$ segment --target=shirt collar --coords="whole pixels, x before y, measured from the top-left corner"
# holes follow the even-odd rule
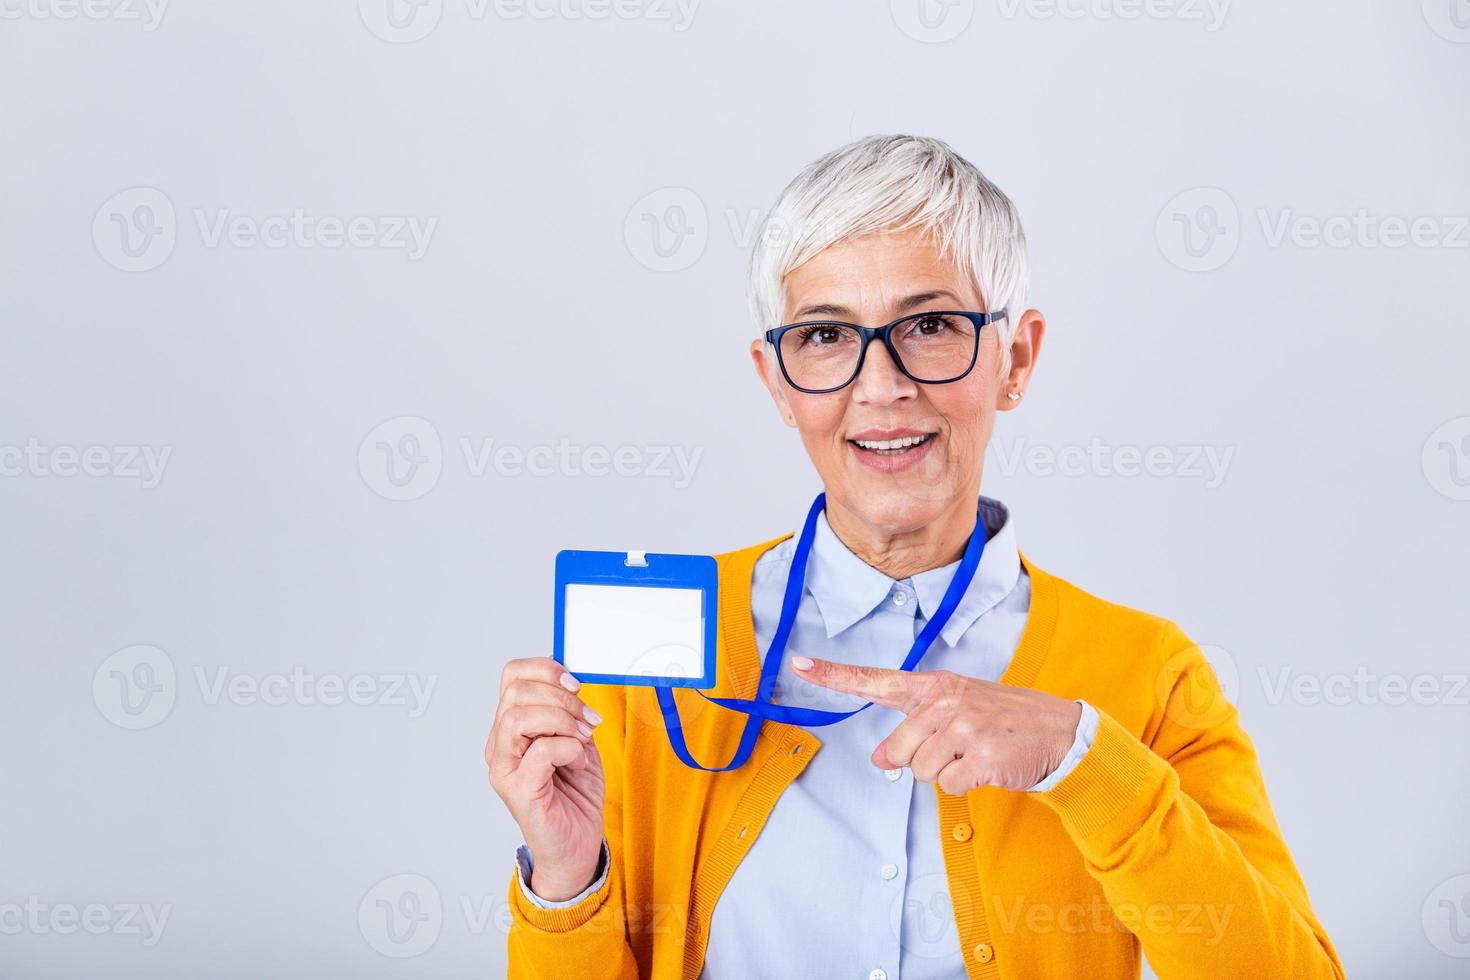
[[[828,638],[835,636],[871,614],[888,596],[897,582],[852,553],[831,529],[824,511],[818,518],[806,583],[822,617]],[[987,542],[975,576],[940,636],[952,648],[976,620],[1010,593],[1019,579],[1020,565],[1013,522],[1005,505],[997,500],[981,496],[978,509],[986,530]],[[960,561],[916,574],[909,579],[924,615],[932,619],[958,566]]]

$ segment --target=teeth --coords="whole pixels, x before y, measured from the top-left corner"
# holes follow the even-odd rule
[[[888,440],[854,440],[860,447],[871,450],[893,450],[907,448],[927,441],[932,434],[921,435]]]

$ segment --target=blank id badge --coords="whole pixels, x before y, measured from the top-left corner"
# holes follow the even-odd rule
[[[564,550],[557,553],[555,565],[554,658],[580,681],[589,683],[709,689],[716,683],[716,630],[718,595],[718,566],[713,556],[628,552]]]

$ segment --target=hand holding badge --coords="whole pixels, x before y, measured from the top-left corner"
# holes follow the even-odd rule
[[[853,711],[835,712],[772,703],[775,682],[804,589],[805,574],[818,520],[825,506],[825,494],[819,494],[811,507],[794,551],[777,630],[763,659],[761,679],[754,698],[708,698],[713,703],[748,715],[738,747],[729,764],[706,768],[688,752],[677,707],[670,688],[680,686],[706,690],[716,685],[715,636],[718,596],[718,564],[709,556],[609,552],[563,551],[557,555],[555,646],[554,658],[581,681],[654,686],[673,752],[689,767],[714,772],[728,771],[744,764],[753,749],[762,720],[816,727],[834,724],[872,705],[872,701]],[[937,611],[919,635],[898,670],[913,671],[949,619],[976,573],[987,537],[979,520]]]

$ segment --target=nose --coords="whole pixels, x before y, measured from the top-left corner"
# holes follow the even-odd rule
[[[901,372],[886,347],[880,340],[874,339],[868,346],[860,373],[852,384],[852,397],[856,402],[866,404],[888,404],[908,398],[917,397],[917,385]]]

